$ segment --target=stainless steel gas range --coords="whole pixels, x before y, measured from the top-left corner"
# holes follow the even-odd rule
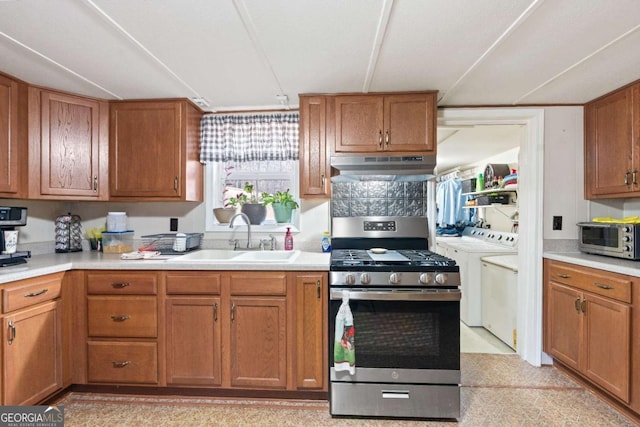
[[[338,217],[332,219],[332,249],[330,268],[330,301],[329,305],[330,337],[330,411],[333,416],[424,418],[458,418],[460,414],[460,282],[459,269],[455,261],[428,251],[428,226],[426,217]],[[353,327],[347,335],[341,321],[336,319],[345,297],[352,315]],[[355,349],[355,358],[349,361],[350,369],[342,370],[344,361],[338,359],[346,347]]]

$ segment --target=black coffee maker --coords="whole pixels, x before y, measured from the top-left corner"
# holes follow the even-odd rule
[[[25,226],[27,223],[27,208],[21,207],[4,207],[0,206],[0,267],[9,266],[26,263],[26,258],[30,257],[30,251],[18,251],[14,253],[8,254],[5,253],[6,247],[4,230],[15,230],[15,226]]]

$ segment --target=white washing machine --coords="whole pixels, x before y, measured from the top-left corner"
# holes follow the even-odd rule
[[[436,238],[436,246],[438,251],[445,251],[445,255],[455,260],[460,269],[461,289],[462,293],[460,319],[468,326],[483,326],[482,317],[482,309],[481,258],[486,256],[497,255],[517,254],[518,235],[513,233],[493,231],[489,229],[482,229],[468,226],[463,232],[462,236],[457,238],[453,237]]]
[[[484,327],[506,344],[515,350],[517,349],[517,323],[518,255],[495,255],[482,258],[482,323]]]

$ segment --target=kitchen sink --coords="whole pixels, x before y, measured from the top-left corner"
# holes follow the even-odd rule
[[[208,262],[229,261],[235,263],[291,263],[296,259],[300,251],[241,251],[225,250],[205,249],[196,251],[169,259],[168,262]]]

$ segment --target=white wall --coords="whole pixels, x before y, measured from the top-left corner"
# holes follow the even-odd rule
[[[544,154],[543,229],[543,239],[578,239],[577,222],[588,220],[589,216],[589,204],[584,198],[583,107],[545,107]],[[562,216],[563,224],[562,230],[552,230],[552,216]]]

